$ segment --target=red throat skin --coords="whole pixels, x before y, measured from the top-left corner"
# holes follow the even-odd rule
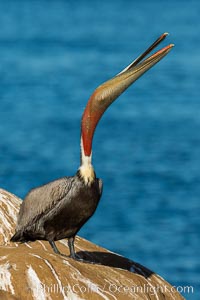
[[[87,156],[91,156],[92,148],[92,142],[95,130],[98,123],[103,114],[106,109],[101,110],[97,107],[99,106],[93,102],[94,97],[91,97],[88,102],[87,106],[83,114],[81,125],[81,135],[82,139],[83,147],[82,151],[84,151],[84,155]],[[94,92],[93,96],[95,94]]]

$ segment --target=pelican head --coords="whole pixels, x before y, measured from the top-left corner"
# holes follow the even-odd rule
[[[165,39],[168,33],[164,33],[143,53],[129,65],[114,77],[97,87],[89,99],[87,105],[85,109],[82,117],[81,128],[81,142],[82,164],[91,165],[92,145],[93,136],[97,125],[103,114],[106,110],[127,88],[147,71],[157,63],[168,54],[174,45],[171,44],[163,48],[152,55],[144,59],[159,43]]]

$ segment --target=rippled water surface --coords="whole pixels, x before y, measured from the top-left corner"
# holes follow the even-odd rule
[[[79,150],[80,118],[88,98],[96,86],[114,75],[127,65],[164,31],[172,33],[163,44],[175,43],[175,47],[167,57],[137,82],[109,108],[98,127],[93,143],[93,158],[96,174],[104,180],[104,193],[95,215],[80,232],[82,236],[111,250],[126,256],[147,266],[177,286],[193,286],[195,292],[183,295],[188,299],[199,299],[199,291],[200,205],[200,103],[199,95],[200,71],[200,46],[199,23],[200,5],[198,1],[126,1],[122,0],[96,1],[11,1],[0,1],[0,104],[0,178],[2,187],[23,198],[29,189],[60,177],[74,174],[79,165]]]

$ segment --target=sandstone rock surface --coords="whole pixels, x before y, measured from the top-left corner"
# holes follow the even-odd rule
[[[40,241],[24,244],[10,243],[10,238],[14,232],[19,208],[21,200],[14,195],[4,190],[0,189],[0,300],[18,300],[44,300],[49,299],[80,300],[85,299],[90,300],[99,300],[103,299],[107,300],[144,299],[160,300],[177,299],[184,299],[172,286],[159,276],[141,265],[111,252],[87,241],[79,237],[76,238],[75,247],[79,255],[94,263],[83,263],[75,261],[71,258],[59,256],[52,252],[48,242]],[[62,240],[56,243],[60,251],[68,256],[67,240]]]

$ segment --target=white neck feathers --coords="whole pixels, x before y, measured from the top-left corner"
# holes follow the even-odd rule
[[[84,152],[82,138],[81,139],[81,165],[79,169],[80,174],[83,179],[85,183],[85,184],[89,185],[93,182],[95,178],[95,174],[94,169],[91,162],[92,162],[92,152],[90,156],[86,156]]]

